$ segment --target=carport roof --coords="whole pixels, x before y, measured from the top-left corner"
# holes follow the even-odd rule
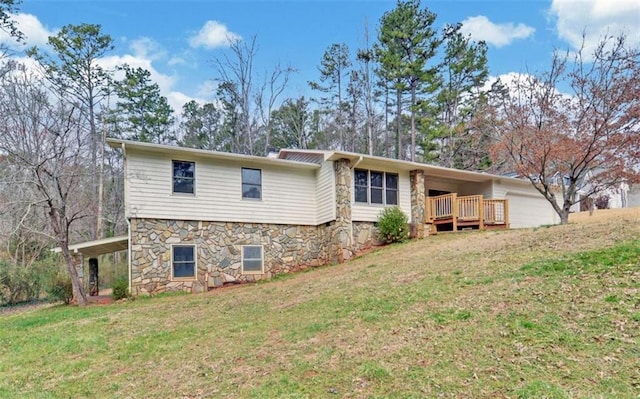
[[[69,249],[71,253],[81,254],[86,257],[93,257],[101,255],[126,250],[128,249],[128,243],[129,241],[128,236],[117,236],[119,237],[114,237],[91,241],[70,245]],[[52,251],[56,253],[61,253],[61,248],[56,246]]]

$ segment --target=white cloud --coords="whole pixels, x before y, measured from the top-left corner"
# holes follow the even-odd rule
[[[187,63],[185,59],[179,56],[172,56],[167,63],[167,65],[171,66],[182,65],[187,65]]]
[[[479,16],[469,17],[462,22],[462,33],[466,34],[470,34],[473,39],[479,41],[484,41],[497,47],[502,47],[511,43],[515,40],[528,38],[535,32],[534,28],[521,23],[516,25],[512,23],[495,24],[485,16]]]
[[[148,59],[153,60],[159,60],[165,58],[167,54],[166,50],[163,49],[161,45],[152,39],[147,37],[142,37],[131,41],[129,47],[136,57]]]
[[[583,32],[585,36],[584,41],[585,55],[590,56],[604,35],[617,35],[624,31],[632,45],[640,45],[640,2],[636,0],[553,0],[549,12],[551,16],[555,18],[557,35],[568,43],[575,50],[580,49],[583,43]]]
[[[241,36],[228,30],[227,26],[214,20],[209,20],[204,25],[197,33],[188,40],[191,47],[204,47],[208,49],[212,49],[218,47],[228,46],[230,42],[242,39]]]
[[[31,14],[20,13],[16,14],[10,14],[10,18],[14,20],[18,29],[25,35],[25,47],[46,45],[49,36],[54,36],[57,32],[57,30],[50,30],[41,23],[37,17]],[[11,46],[12,47],[18,47],[17,42],[4,31],[0,30],[0,42]]]

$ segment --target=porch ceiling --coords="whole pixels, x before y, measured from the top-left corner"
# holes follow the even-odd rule
[[[70,245],[69,249],[71,253],[81,254],[86,257],[95,257],[95,256],[127,250],[129,241],[128,236],[120,236],[116,237],[108,238]],[[56,246],[52,251],[56,253],[61,253],[61,248]]]

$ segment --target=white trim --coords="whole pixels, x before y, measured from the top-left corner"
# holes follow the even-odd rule
[[[241,248],[241,270],[242,274],[249,275],[255,275],[264,274],[264,245],[258,244],[260,245],[242,245]],[[259,247],[260,249],[260,254],[261,266],[260,271],[246,271],[244,268],[244,248],[247,247]],[[252,258],[251,258],[250,260],[257,260]]]
[[[197,244],[179,243],[175,244],[171,244],[170,270],[170,281],[193,281],[197,280],[198,265],[197,264]],[[193,249],[194,269],[194,273],[193,277],[174,277],[174,247],[192,247]]]

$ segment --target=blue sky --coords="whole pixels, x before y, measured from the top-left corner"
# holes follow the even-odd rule
[[[102,25],[104,33],[112,35],[116,48],[102,61],[107,67],[125,62],[148,69],[177,112],[183,103],[191,99],[205,101],[213,99],[212,79],[216,76],[210,60],[225,55],[228,37],[249,39],[256,34],[259,49],[256,59],[256,70],[261,71],[271,70],[278,62],[299,70],[292,77],[287,96],[311,95],[306,81],[318,78],[317,67],[325,49],[333,43],[346,43],[353,51],[364,44],[364,28],[366,20],[373,40],[376,35],[380,17],[395,6],[395,1],[371,0],[349,1],[326,0],[252,1],[196,1],[40,0],[24,0],[14,17],[27,37],[27,45],[45,46],[46,38],[66,24],[92,23]],[[466,32],[478,40],[485,40],[489,45],[490,73],[494,76],[545,69],[554,48],[574,49],[580,44],[582,31],[587,33],[586,47],[590,48],[604,32],[614,33],[623,28],[635,44],[640,44],[640,0],[531,0],[527,1],[455,0],[426,1],[422,3],[437,14],[436,25],[441,27],[448,23],[462,22]],[[7,40],[0,34],[0,41]]]

